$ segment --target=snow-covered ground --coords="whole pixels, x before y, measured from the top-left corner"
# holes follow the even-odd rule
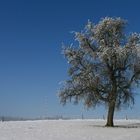
[[[140,120],[119,120],[115,121],[116,127],[114,128],[108,128],[104,127],[105,121],[103,120],[46,120],[44,121],[27,121],[7,122],[0,122],[0,140],[140,140]]]

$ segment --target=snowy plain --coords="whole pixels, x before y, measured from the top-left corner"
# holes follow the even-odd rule
[[[0,122],[0,140],[140,140],[140,120],[115,120],[115,123],[116,127],[112,128],[110,128],[104,127],[106,121],[104,120],[40,120],[38,121],[18,121],[4,122]]]

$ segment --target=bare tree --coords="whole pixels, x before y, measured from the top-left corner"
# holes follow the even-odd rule
[[[75,32],[75,40],[79,42],[74,45],[68,46],[63,48],[63,52],[68,61],[70,65],[68,73],[70,77],[70,79],[64,82],[62,87],[59,92],[60,102],[65,105],[67,101],[72,101],[75,103],[82,101],[87,108],[94,107],[97,105],[103,104],[108,107],[108,113],[106,126],[114,126],[113,120],[114,114],[115,109],[119,109],[124,106],[129,106],[130,104],[134,104],[134,89],[139,85],[140,71],[140,58],[139,54],[140,42],[140,35],[136,33],[133,33],[126,37],[125,31],[126,21],[120,18],[111,18],[107,17],[103,19],[96,25],[89,21],[84,30],[80,32]]]

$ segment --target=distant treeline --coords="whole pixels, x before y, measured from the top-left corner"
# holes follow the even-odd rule
[[[0,116],[0,121],[20,121],[29,120],[29,118],[16,117],[3,116]]]
[[[44,117],[30,118],[16,117],[4,116],[0,116],[0,121],[4,122],[5,121],[21,121],[34,120],[56,120],[63,119],[64,120],[71,119],[71,118],[60,116]]]

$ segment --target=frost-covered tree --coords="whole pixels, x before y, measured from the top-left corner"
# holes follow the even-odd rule
[[[136,33],[133,33],[126,37],[125,31],[126,21],[120,18],[111,18],[107,17],[103,19],[96,25],[89,21],[84,30],[80,32],[75,32],[75,40],[79,42],[74,45],[68,46],[63,48],[63,52],[68,61],[70,65],[68,73],[70,77],[70,80],[65,81],[59,92],[60,100],[62,104],[66,104],[68,100],[69,101],[73,101],[75,103],[82,101],[86,107],[90,108],[102,104],[108,107],[108,113],[106,126],[114,126],[113,122],[113,118],[115,109],[119,109],[123,106],[129,106],[130,104],[134,104],[134,89],[139,85],[140,71],[140,57],[139,53],[140,43],[140,35]]]

